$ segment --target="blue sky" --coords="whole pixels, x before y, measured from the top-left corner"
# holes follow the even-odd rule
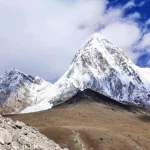
[[[127,56],[136,64],[143,67],[150,67],[150,10],[149,12],[150,4],[150,0],[75,0],[26,0],[22,1],[18,0],[9,1],[5,0],[0,0],[0,59],[2,63],[0,63],[0,74],[3,74],[7,70],[13,67],[28,74],[37,75],[45,79],[53,82],[59,78],[68,68],[71,61],[79,49],[92,34],[96,32],[100,32],[104,36],[113,43],[122,49]]]
[[[135,3],[135,7],[132,7],[126,10],[124,14],[125,17],[129,15],[135,13],[133,12],[138,12],[141,16],[141,17],[137,19],[137,21],[139,25],[139,27],[140,25],[142,29],[143,28],[145,27],[145,23],[150,17],[150,0],[142,0],[144,1],[139,0],[135,0],[134,3]],[[136,64],[139,66],[144,67],[150,67],[150,64],[148,62],[150,59],[150,54],[146,52],[142,52],[144,53],[142,54],[138,57]],[[109,0],[110,4],[109,5],[110,8],[112,5],[115,7],[119,5],[124,6],[126,3],[131,2],[133,1],[129,0]],[[150,24],[148,24],[147,29],[146,33],[147,32],[149,32],[150,28]],[[141,51],[145,51],[146,50],[141,48]],[[141,5],[141,7],[139,6],[137,5]]]

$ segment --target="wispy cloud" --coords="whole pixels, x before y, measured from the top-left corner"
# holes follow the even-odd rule
[[[138,5],[138,7],[141,7],[146,4],[146,0],[141,1]]]
[[[146,22],[146,25],[150,25],[150,20],[149,18]]]
[[[135,0],[132,0],[128,2],[123,6],[123,9],[128,9],[134,7],[136,7],[136,5],[134,1]]]

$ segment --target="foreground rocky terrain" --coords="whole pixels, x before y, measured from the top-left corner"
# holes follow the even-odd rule
[[[27,114],[22,114],[9,116],[14,120],[18,120],[22,121],[39,129],[39,131],[57,143],[63,148],[67,147],[71,150],[150,150],[150,111],[142,108],[133,106],[129,104],[123,104],[108,98],[104,96],[90,90],[83,91],[85,92],[80,92],[70,99],[65,103],[46,111],[39,112]]]
[[[46,137],[40,133],[38,131],[36,128],[30,127],[21,122],[18,121],[14,122],[9,118],[3,118],[1,115],[0,117],[0,150],[62,150],[57,144],[50,140]],[[63,149],[66,150],[68,149]]]

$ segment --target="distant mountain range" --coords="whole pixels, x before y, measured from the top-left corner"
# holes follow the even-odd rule
[[[132,103],[139,106],[143,107],[150,108],[150,77],[149,79],[150,72],[150,68],[141,68],[132,63],[130,59],[123,53],[123,51],[114,45],[105,38],[99,34],[94,34],[88,41],[79,51],[76,55],[71,64],[69,68],[66,72],[54,85],[38,77],[29,76],[22,73],[14,69],[7,71],[0,79],[0,100],[2,107],[2,111],[6,113],[17,113],[21,112],[23,113],[39,111],[49,109],[66,101],[72,97],[77,93],[84,90],[89,89],[111,98],[118,101]],[[8,110],[6,110],[6,105],[7,107]]]

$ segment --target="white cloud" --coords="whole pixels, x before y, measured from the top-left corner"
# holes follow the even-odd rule
[[[146,33],[145,33],[141,41],[138,45],[138,48],[141,49],[146,49],[146,51],[150,53],[150,32]]]
[[[123,9],[126,9],[131,8],[136,6],[135,2],[134,1],[135,0],[130,1],[123,6]]]
[[[115,23],[107,25],[101,32],[103,35],[109,39],[114,43],[120,47],[122,47],[124,49],[131,49],[132,46],[136,43],[140,36],[140,32],[138,27],[137,24],[130,23],[126,22],[115,22]]]
[[[116,22],[111,24],[110,24],[105,27],[101,32],[106,38],[110,39],[110,41],[119,47],[123,49],[126,54],[132,59],[132,61],[136,62],[137,59],[139,55],[139,53],[133,53],[132,50],[134,50],[133,48],[136,44],[140,37],[140,31],[137,24],[132,22],[133,23],[127,22]]]
[[[146,1],[144,0],[140,2],[136,2],[135,0],[132,0],[128,2],[122,7],[125,9],[129,9],[133,7],[143,7],[141,6],[145,5]]]
[[[139,7],[143,7],[141,6],[145,5],[146,1],[144,1],[146,0],[142,1],[138,4]]]
[[[0,58],[3,63],[0,67],[1,72],[12,67],[17,68],[31,74],[37,74],[47,79],[52,79],[55,75],[57,79],[67,68],[74,55],[79,48],[85,38],[93,33],[93,30],[100,20],[99,17],[104,13],[106,5],[106,1],[103,0],[99,1],[77,1],[73,3],[66,1],[54,0],[56,1],[36,0],[25,0],[27,1],[14,0],[10,2],[4,0],[0,0],[0,20],[1,24],[0,33],[0,47],[1,53]],[[80,29],[83,25],[84,29]]]
[[[150,60],[148,60],[147,64],[150,68]]]
[[[133,13],[129,15],[128,16],[129,19],[132,20],[136,20],[141,18],[141,17],[140,13],[136,12]]]
[[[128,54],[132,52],[132,47],[139,40],[141,30],[135,22],[135,18],[139,17],[138,12],[129,17],[124,18],[123,15],[125,10],[132,7],[136,7],[134,1],[129,2],[125,6],[112,8],[112,7],[108,10],[106,9],[108,1],[106,0],[62,0],[49,0],[51,1],[43,0],[28,0],[22,1],[18,0],[8,1],[4,0],[0,0],[0,58],[2,63],[0,65],[0,71],[1,73],[10,68],[14,67],[27,73],[38,75],[46,79],[54,80],[56,78],[60,77],[67,69],[72,59],[77,51],[84,42],[84,40],[97,30],[100,29],[103,34],[126,51]],[[131,53],[130,56],[134,61],[136,58],[131,57]],[[102,29],[100,28],[105,27]]]
[[[150,20],[149,18],[146,22],[147,25],[150,25]]]

